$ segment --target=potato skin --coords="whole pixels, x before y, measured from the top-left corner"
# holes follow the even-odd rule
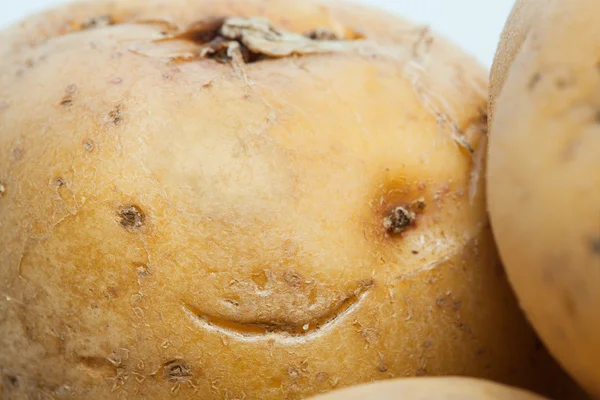
[[[316,2],[171,0],[76,3],[27,20],[0,34],[0,180],[5,188],[0,201],[0,367],[3,391],[9,399],[42,395],[78,399],[137,398],[226,398],[295,399],[362,382],[404,376],[450,374],[483,377],[560,396],[569,385],[537,340],[518,308],[498,260],[486,216],[483,179],[475,180],[484,152],[487,79],[480,66],[445,41],[396,17],[337,2],[325,5]],[[177,24],[183,27],[208,17],[266,15],[274,24],[299,33],[325,26],[345,37],[357,31],[368,38],[353,51],[265,60],[244,65],[202,60],[175,62],[169,54],[171,42],[155,42]],[[415,226],[401,235],[387,235],[383,223],[393,209],[422,198],[426,205]]]
[[[600,56],[600,3],[592,0],[537,1],[523,0],[517,4],[505,28],[491,75],[491,135],[489,151],[488,198],[493,229],[511,282],[527,315],[550,350],[574,377],[596,397],[600,396],[600,283],[598,271],[600,264],[600,86],[598,63]]]
[[[370,400],[374,399],[381,400],[476,400],[544,400],[544,398],[530,392],[483,380],[460,377],[425,377],[423,378],[406,378],[361,385],[332,392],[311,398],[314,400]]]

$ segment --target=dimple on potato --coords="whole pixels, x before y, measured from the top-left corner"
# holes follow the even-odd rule
[[[530,392],[507,386],[479,379],[460,377],[427,377],[423,378],[412,378],[398,379],[360,385],[330,392],[310,399],[314,400],[450,400],[544,400],[544,398]]]
[[[489,199],[492,224],[502,258],[522,306],[546,345],[568,371],[595,396],[600,397],[600,233],[600,2],[589,0],[538,1],[522,0],[517,3],[507,24],[496,57],[491,76],[491,123],[489,161]]]
[[[73,3],[30,18],[0,33],[0,302],[0,367],[3,394],[13,399],[40,396],[73,399],[145,398],[256,399],[295,399],[362,382],[396,377],[452,374],[481,377],[558,395],[571,387],[535,337],[518,308],[497,257],[486,216],[482,171],[485,156],[487,74],[475,61],[427,29],[357,5],[303,1],[122,0]]]

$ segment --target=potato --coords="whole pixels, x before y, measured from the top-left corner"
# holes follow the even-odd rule
[[[600,3],[592,0],[536,1],[526,0],[517,4],[503,34],[491,77],[492,118],[489,166],[489,200],[492,223],[502,258],[522,306],[543,340],[568,371],[595,396],[600,397],[600,201],[600,80],[598,65],[600,54]]]
[[[10,398],[41,396],[75,399],[143,398],[256,399],[296,399],[361,382],[405,376],[456,375],[481,377],[558,395],[571,386],[540,344],[521,313],[498,260],[487,219],[481,170],[486,136],[487,74],[473,59],[424,28],[383,13],[344,3],[270,1],[126,0],[72,4],[29,19],[0,33],[0,180],[2,184],[0,210],[0,368],[4,393]]]
[[[438,378],[433,377],[413,378],[390,380],[376,383],[366,384],[335,391],[312,398],[316,400],[459,400],[543,400],[543,398],[530,392],[482,380],[470,378],[448,377]]]

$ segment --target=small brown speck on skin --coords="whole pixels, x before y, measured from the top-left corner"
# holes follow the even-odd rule
[[[418,377],[427,376],[427,370],[424,368],[418,368],[415,374]]]
[[[60,105],[64,107],[68,107],[72,105],[74,101],[72,95],[65,95],[62,100],[61,99]]]
[[[144,216],[140,209],[137,206],[133,205],[122,209],[119,211],[119,215],[121,218],[120,224],[124,227],[129,230],[136,230],[142,227],[144,223]]]
[[[413,213],[412,213],[404,207],[396,207],[384,220],[383,225],[387,232],[393,234],[399,234],[403,232],[407,229],[413,224],[415,217]]]
[[[110,111],[108,115],[111,121],[114,125],[119,125],[122,123],[123,119],[123,112],[122,108],[119,104],[118,106],[116,106]]]
[[[54,185],[58,188],[64,186],[66,183],[63,178],[56,178],[54,181]]]
[[[379,372],[384,373],[388,371],[388,367],[384,364],[380,364],[378,368]]]
[[[83,144],[85,151],[90,152],[92,152],[93,151],[95,147],[95,143],[90,139],[83,141]]]

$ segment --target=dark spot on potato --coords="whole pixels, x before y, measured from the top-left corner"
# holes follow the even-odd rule
[[[118,291],[116,287],[108,287],[107,289],[107,293],[109,296],[110,297],[118,297]]]
[[[379,372],[384,373],[388,371],[388,369],[387,365],[383,364],[380,364],[378,367]]]
[[[329,378],[329,374],[326,372],[320,372],[318,373],[317,373],[315,378],[317,382],[321,383],[326,382]]]
[[[384,227],[388,233],[396,234],[400,234],[413,225],[415,219],[415,215],[404,207],[397,207],[392,210],[389,216],[385,217],[383,223]]]
[[[419,377],[427,376],[427,370],[424,368],[419,368],[415,373],[416,376]]]
[[[328,40],[332,41],[336,40],[340,40],[340,39],[337,34],[330,30],[326,28],[319,28],[308,32],[304,35],[307,37],[314,40]]]
[[[65,185],[66,183],[64,179],[59,177],[60,178],[55,178],[54,183],[55,187],[59,188]]]
[[[72,96],[70,95],[65,95],[62,100],[61,99],[60,105],[64,107],[69,107],[73,104],[74,100]]]
[[[184,361],[176,359],[168,362],[163,365],[163,378],[170,381],[178,381],[188,379],[192,376],[192,370],[191,366]]]
[[[430,349],[433,345],[433,343],[431,339],[429,338],[423,342],[422,347],[426,349]]]
[[[600,256],[600,236],[599,236],[591,239],[590,244],[591,252],[598,256]]]
[[[411,254],[418,255],[419,253],[419,251],[415,250],[410,251],[413,253]]]
[[[481,347],[483,348],[478,348],[476,352],[476,356],[479,357],[480,357],[485,354],[486,350],[486,348],[485,348]]]
[[[144,223],[144,215],[138,206],[133,205],[122,209],[119,211],[119,215],[121,218],[120,224],[127,229],[133,231],[138,229],[142,227]]]
[[[100,16],[93,17],[86,21],[81,24],[80,27],[81,30],[87,30],[92,29],[114,25],[116,22],[111,15],[102,15]]]
[[[122,123],[123,119],[123,112],[122,107],[121,105],[117,105],[110,111],[108,115],[111,122],[115,125],[119,125]]]
[[[14,387],[18,387],[19,385],[19,381],[17,377],[13,375],[7,375],[6,377],[9,384]]]
[[[95,144],[93,140],[89,139],[88,139],[83,142],[83,146],[86,152],[92,152],[95,148]]]
[[[541,81],[542,77],[541,73],[537,72],[531,77],[529,81],[528,86],[529,91],[533,91],[539,82]]]

